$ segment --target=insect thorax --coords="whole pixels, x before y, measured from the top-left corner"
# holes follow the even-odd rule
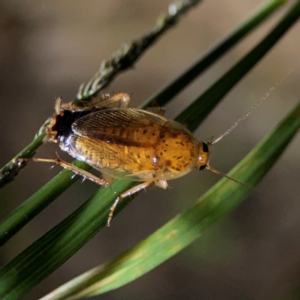
[[[62,110],[59,114],[55,113],[50,119],[49,123],[46,128],[46,135],[44,139],[44,142],[62,143],[62,145],[72,132],[72,124],[79,118],[86,115],[91,113],[93,111],[91,110],[74,111],[68,110]]]

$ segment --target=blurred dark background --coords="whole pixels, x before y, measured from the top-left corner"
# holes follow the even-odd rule
[[[62,96],[65,101],[73,101],[81,82],[86,82],[97,70],[101,60],[109,58],[122,44],[140,36],[152,27],[157,17],[167,9],[168,1],[95,1],[19,1],[0,1],[0,73],[1,167],[29,143],[46,118],[52,114],[55,97]],[[280,160],[247,200],[230,214],[204,233],[202,237],[182,252],[145,276],[130,284],[94,299],[290,299],[296,295],[300,280],[300,243],[299,154],[300,140],[298,135],[291,144]],[[222,133],[243,114],[277,81],[295,65],[295,69],[288,77],[254,113],[224,140],[213,147],[211,165],[226,173],[257,144],[293,107],[299,100],[299,24],[296,24],[272,50],[226,98],[207,119],[195,135],[200,140]],[[132,98],[131,106],[135,107],[174,78],[174,74],[180,73],[213,44],[239,23],[263,1],[229,1],[206,1],[190,12],[175,29],[171,30],[136,64],[135,68],[119,76],[105,91],[130,93]],[[195,172],[170,183],[171,188],[166,191],[154,188],[142,193],[114,220],[111,229],[104,229],[68,261],[23,299],[35,299],[94,266],[106,262],[134,245],[192,203],[220,178],[216,174]],[[83,203],[98,187],[89,181],[82,184],[78,182],[25,227],[0,250],[0,261],[3,266],[34,241],[62,220]],[[283,12],[281,10],[257,31],[236,47],[202,77],[187,88],[171,103],[166,106],[168,118],[173,118],[245,53],[270,29]],[[12,183],[0,191],[0,217],[3,218],[61,170],[57,167],[51,170],[47,164],[30,164]],[[40,147],[37,157],[53,157],[57,146],[48,144]],[[70,157],[61,155],[70,161]]]

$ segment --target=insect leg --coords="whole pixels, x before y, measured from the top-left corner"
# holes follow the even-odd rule
[[[119,195],[119,196],[114,202],[110,209],[110,211],[107,222],[107,227],[109,227],[112,219],[113,218],[113,214],[119,202],[126,197],[138,192],[143,189],[144,189],[153,183],[153,181],[148,181],[140,184],[131,188],[124,192]]]
[[[58,97],[55,102],[55,106],[54,106],[56,114],[59,115],[63,115],[64,110],[76,111],[80,111],[93,106],[89,103],[91,102],[83,101],[85,102],[81,101],[82,102],[82,106],[80,105],[81,106],[71,103],[73,102],[66,103],[62,102],[62,97]]]
[[[58,115],[59,114],[64,110],[77,111],[82,111],[87,109],[96,108],[100,109],[101,108],[107,108],[112,106],[112,104],[116,103],[118,104],[113,107],[124,108],[130,107],[129,106],[130,100],[130,96],[126,93],[118,93],[118,94],[111,96],[105,96],[105,98],[99,99],[92,99],[92,101],[87,101],[79,100],[80,105],[74,104],[72,102],[66,103],[62,102],[62,98],[60,97],[56,99],[55,106],[55,111]]]
[[[119,106],[117,107],[124,108],[128,108],[129,106],[130,100],[130,96],[126,93],[119,93],[113,96],[109,99],[108,100],[115,102],[119,102]]]
[[[166,180],[157,180],[156,182],[155,180],[155,185],[161,188],[166,189],[168,188],[168,184]]]
[[[126,93],[119,93],[117,94],[112,96],[104,99],[93,99],[91,102],[83,101],[82,102],[84,106],[84,108],[104,108],[113,107],[122,108],[126,108],[129,106],[130,100],[130,96]],[[115,104],[117,105],[112,105]]]
[[[57,164],[66,169],[67,169],[84,178],[92,181],[100,185],[105,186],[109,186],[110,184],[104,180],[96,176],[91,173],[84,170],[76,166],[64,161],[59,158],[55,159],[32,158],[31,158],[15,158],[15,161],[21,163],[30,161],[39,162],[44,162],[48,163]]]

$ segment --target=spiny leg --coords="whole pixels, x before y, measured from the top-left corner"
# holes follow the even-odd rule
[[[87,109],[96,108],[100,109],[101,108],[105,108],[110,107],[115,103],[119,104],[118,105],[113,107],[123,108],[127,108],[129,106],[130,100],[130,96],[126,93],[118,93],[118,94],[111,96],[107,96],[106,95],[104,99],[92,99],[92,101],[82,101],[84,100],[79,101],[80,105],[77,105],[70,102],[71,103],[62,103],[62,98],[60,97],[56,100],[55,109],[56,113],[59,114],[62,110],[81,111]]]
[[[122,108],[126,108],[129,106],[130,100],[130,96],[126,93],[118,93],[118,94],[111,96],[107,96],[106,95],[104,99],[95,99],[97,98],[91,99],[93,100],[89,102],[85,101],[81,101],[81,104],[82,102],[84,108],[104,108],[113,107]],[[116,102],[117,106],[113,106]]]
[[[96,176],[91,173],[84,170],[76,166],[62,160],[58,157],[57,159],[53,159],[35,158],[15,158],[15,161],[20,163],[25,162],[31,161],[38,162],[44,162],[48,163],[57,164],[64,168],[69,170],[78,175],[83,177],[84,178],[96,183],[102,186],[109,186],[110,184],[104,180]]]
[[[107,222],[107,227],[109,227],[115,210],[119,202],[123,199],[127,197],[144,189],[153,183],[153,181],[147,181],[149,182],[144,182],[131,188],[124,192],[119,195],[119,196],[114,202],[110,209],[110,211]]]

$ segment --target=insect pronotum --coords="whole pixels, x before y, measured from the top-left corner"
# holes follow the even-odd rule
[[[58,157],[54,159],[32,158],[16,158],[15,160],[20,163],[30,161],[54,163],[102,186],[109,186],[115,178],[142,182],[120,194],[113,203],[108,217],[107,224],[109,226],[113,217],[114,210],[121,199],[138,192],[153,184],[164,189],[168,187],[167,181],[173,179],[184,176],[193,169],[202,170],[206,169],[244,185],[246,185],[209,166],[209,147],[218,142],[231,132],[242,121],[249,116],[252,111],[265,100],[290,72],[289,72],[266,93],[248,112],[235,122],[232,126],[216,139],[211,138],[204,142],[196,140],[186,128],[176,121],[167,119],[163,116],[164,110],[158,109],[145,110],[134,108],[129,108],[130,96],[125,93],[120,93],[113,96],[105,95],[99,100],[88,102],[82,102],[80,106],[69,103],[62,103],[62,98],[57,99],[55,105],[55,113],[47,122],[44,142],[58,143],[60,148],[79,160],[84,161],[101,172],[101,178],[62,160]]]

